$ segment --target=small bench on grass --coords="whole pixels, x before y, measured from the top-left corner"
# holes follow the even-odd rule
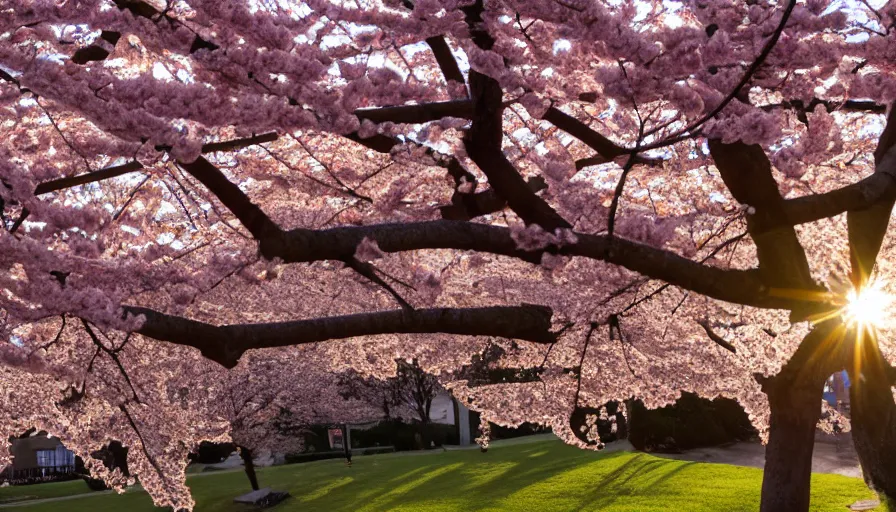
[[[251,505],[263,508],[272,506],[284,500],[289,497],[289,493],[274,491],[270,488],[263,488],[234,498],[234,502],[244,504]]]

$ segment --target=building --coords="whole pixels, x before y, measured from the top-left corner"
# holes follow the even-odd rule
[[[430,421],[434,423],[451,425],[455,424],[455,402],[452,396],[449,392],[441,391],[433,397],[430,409]]]
[[[12,439],[11,453],[14,457],[12,465],[4,469],[2,475],[3,479],[14,482],[32,480],[48,480],[66,476],[75,472],[76,461],[74,453],[65,448],[57,438],[48,436],[46,432],[34,432],[19,438]]]
[[[850,410],[850,397],[849,392],[850,382],[847,371],[842,371],[836,373],[829,378],[824,387],[824,400],[828,402],[831,406],[837,409],[842,413],[848,415]]]
[[[457,431],[459,445],[468,445],[473,443],[471,432],[474,428],[470,423],[471,417],[469,409],[459,402],[449,392],[441,391],[433,399],[430,411],[430,420],[434,423],[440,424],[455,425]]]

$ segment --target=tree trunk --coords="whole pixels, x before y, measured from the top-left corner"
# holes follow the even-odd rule
[[[430,448],[429,422],[427,417],[427,420],[421,421],[420,426],[420,430],[422,449],[425,450]]]
[[[816,427],[820,416],[824,377],[810,375],[806,373],[787,378],[775,377],[763,387],[768,396],[771,411],[769,436],[763,479],[760,512],[806,512],[809,508],[811,467]]]
[[[259,490],[259,486],[252,457],[252,452],[248,448],[240,446],[239,449],[241,457],[244,463],[244,469],[253,490]]]
[[[866,482],[874,489],[890,500],[896,499],[896,404],[893,399],[891,368],[881,355],[875,343],[868,340],[850,372],[850,403],[853,441],[861,464]]]
[[[343,441],[344,454],[346,461],[347,465],[351,466],[352,462],[352,454],[351,449],[348,429],[348,425],[346,424],[341,427],[342,431]]]

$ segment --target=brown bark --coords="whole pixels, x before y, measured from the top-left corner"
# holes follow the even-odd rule
[[[866,481],[885,496],[891,499],[896,495],[896,409],[892,394],[893,370],[881,353],[878,345],[876,333],[867,331],[859,325],[858,334],[851,334],[855,344],[849,368],[852,384],[850,391],[854,443],[862,465]],[[871,275],[891,218],[895,198],[891,196],[879,198],[867,208],[847,211],[852,279],[854,286],[860,290],[867,284]],[[875,171],[873,176],[886,175],[892,186],[896,157],[896,109],[891,109],[886,126],[875,151]]]
[[[239,449],[241,457],[244,463],[244,469],[253,490],[259,490],[259,486],[252,456],[251,450],[240,445]]]
[[[818,324],[805,338],[799,348],[777,376],[760,379],[763,390],[768,396],[771,411],[769,437],[763,481],[760,512],[808,512],[812,458],[817,424],[820,417],[824,383],[831,374],[843,368],[845,348],[843,328],[838,318]]]
[[[769,386],[767,391],[771,410],[769,443],[766,448],[766,459],[763,479],[760,512],[800,512],[809,510],[810,477],[816,427],[820,414],[824,378],[810,378],[777,380]]]
[[[893,370],[881,355],[874,340],[866,339],[862,343],[850,370],[850,400],[853,441],[868,485],[891,500],[896,499],[896,406],[892,392]]]
[[[219,326],[154,311],[146,308],[127,307],[126,314],[143,315],[145,321],[136,332],[155,339],[198,348],[204,356],[231,369],[246,350],[294,345],[361,336],[392,333],[424,333],[441,332],[450,334],[495,336],[544,343],[556,342],[556,334],[551,331],[552,312],[550,308],[532,305],[523,305],[515,307],[499,306],[477,308],[443,308],[385,311],[286,322],[230,325]]]
[[[346,460],[347,465],[351,466],[352,462],[352,455],[349,436],[348,427],[345,423],[341,428],[342,432],[343,442],[344,455]]]
[[[813,281],[806,256],[793,227],[787,219],[784,202],[772,173],[772,166],[763,149],[758,145],[748,145],[741,142],[726,144],[710,138],[708,145],[715,164],[726,186],[737,201],[753,208],[753,213],[746,216],[748,231],[756,246],[760,272],[765,283],[771,287],[787,289],[810,290],[819,288]]]

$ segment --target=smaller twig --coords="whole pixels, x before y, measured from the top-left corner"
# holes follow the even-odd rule
[[[112,220],[115,221],[119,219],[120,217],[128,207],[138,192],[142,187],[150,178],[153,175],[147,174],[141,182],[133,189],[128,198],[119,210],[113,215]]]
[[[188,249],[185,251],[171,258],[170,262],[176,261],[183,258],[196,251],[210,245],[211,242],[205,241],[192,248]]]
[[[170,194],[176,198],[179,204],[186,215],[189,222],[194,230],[198,230],[198,228],[194,221],[192,216],[180,197],[164,180],[160,180],[163,186],[168,190]]]
[[[47,350],[52,346],[56,344],[60,340],[64,330],[66,326],[66,315],[61,315],[62,322],[60,328],[57,333],[53,340],[46,344],[40,347],[34,349],[30,352],[28,356],[29,358],[33,356],[33,354],[42,349]]]
[[[222,284],[225,280],[229,278],[238,272],[243,270],[251,264],[253,264],[258,261],[257,257],[254,261],[248,262],[237,266],[232,270],[220,278],[206,290],[202,293],[206,294],[212,291]],[[192,305],[199,296],[201,294],[196,294],[190,301],[189,305]]]
[[[598,326],[598,322],[591,322],[585,341],[579,363],[579,369],[577,379],[577,385],[574,400],[574,408],[578,407],[580,393],[582,380],[584,362],[589,344],[594,331],[595,331]]]
[[[139,396],[128,374],[119,358],[116,350],[107,348],[99,339],[87,321],[83,319],[81,319],[83,325],[85,329],[95,345],[110,357],[116,365],[131,390],[135,403],[141,403]]]
[[[153,467],[161,478],[167,482],[167,477],[162,471],[155,460],[150,454],[147,447],[147,444],[135,421],[128,410],[125,404],[121,404],[119,408],[125,415],[130,425],[140,440],[142,450],[147,460]]]
[[[632,98],[634,108],[639,120],[639,129],[637,141],[635,147],[628,157],[626,162],[623,167],[622,172],[613,196],[608,217],[608,222],[607,226],[608,232],[608,237],[613,237],[614,232],[616,212],[624,189],[627,176],[634,166],[636,157],[644,137],[645,121],[641,116],[640,112],[634,98]],[[625,72],[624,66],[622,66],[623,72]]]
[[[28,209],[23,207],[20,215],[13,224],[9,230],[10,234],[14,234],[27,218],[29,216],[30,212]]]
[[[358,186],[359,187],[363,186],[366,182],[378,175],[383,171],[390,167],[396,162],[391,161],[390,162],[380,167],[369,175],[365,177],[359,181]]]
[[[747,70],[738,83],[720,103],[708,113],[670,137],[669,139],[639,148],[644,151],[669,145],[671,141],[685,137],[689,134],[694,135],[695,130],[724,110],[738,95],[742,89],[746,86],[774,48],[783,32],[792,12],[797,4],[797,0],[790,0],[783,13],[780,23],[760,53]]]
[[[669,321],[665,322],[665,326],[661,338],[661,340],[665,341],[668,331],[675,316],[677,312],[688,298],[690,293],[689,291],[686,291],[682,297],[670,313],[669,317]]]
[[[126,347],[129,342],[131,338],[132,332],[128,332],[125,337],[123,341],[121,343],[117,348],[112,349],[112,352],[116,354],[120,352]]]
[[[399,304],[405,311],[414,311],[413,306],[409,303],[390,285],[377,275],[375,270],[371,264],[361,261],[353,257],[343,260],[345,264],[362,276],[386,290]]]
[[[377,273],[382,275],[392,281],[402,286],[410,289],[414,291],[418,291],[413,285],[395,277],[372,264],[371,266]]]
[[[60,136],[65,144],[69,147],[70,150],[81,158],[88,171],[93,171],[86,157],[77,150],[58,126],[55,120],[50,114],[46,107],[43,106],[40,102],[40,98],[35,94],[35,102],[41,109],[47,117],[55,130]]]
[[[731,352],[736,354],[736,348],[730,343],[713,331],[707,319],[697,320],[698,325],[700,325],[705,331],[708,337],[714,342],[723,348]]]
[[[351,196],[369,203],[373,202],[372,198],[359,193],[347,185],[331,170],[329,166],[321,161],[307,146],[302,140],[290,133],[290,137],[299,144],[312,159],[320,165],[335,182],[341,187],[343,192]]]

